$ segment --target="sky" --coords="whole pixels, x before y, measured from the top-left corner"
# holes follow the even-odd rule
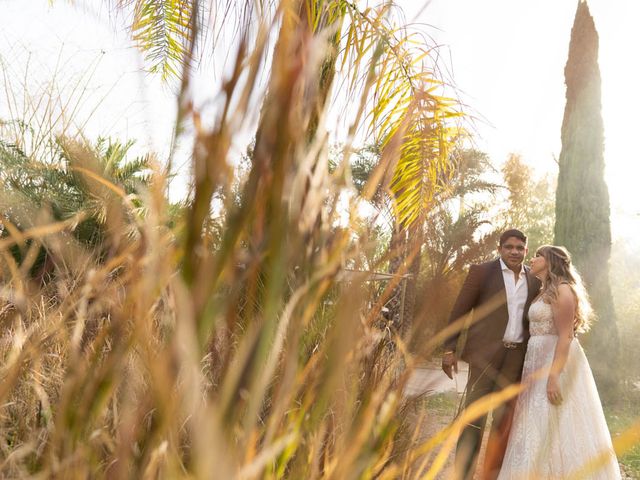
[[[21,87],[27,91],[27,96],[36,99],[54,83],[61,102],[66,104],[70,98],[82,97],[74,117],[89,120],[82,130],[92,139],[101,134],[122,138],[136,138],[142,147],[160,151],[175,118],[173,94],[156,77],[143,73],[143,59],[130,40],[127,32],[100,8],[101,2],[94,2],[98,7],[93,11],[73,6],[69,1],[27,0],[0,0],[2,11],[0,34],[0,63],[3,73],[12,77],[16,94]],[[3,95],[0,99],[0,112],[3,116],[14,99],[9,100]],[[18,111],[24,109],[21,98],[17,98]]]
[[[499,166],[510,153],[517,153],[540,174],[558,172],[555,160],[560,154],[560,131],[564,107],[565,90],[563,73],[577,0],[430,0],[396,0],[405,12],[406,19],[440,45],[440,67],[448,73],[467,109],[474,116],[475,142]],[[117,18],[108,20],[99,0],[91,10],[74,7],[67,1],[57,0],[51,8],[48,0],[0,0],[3,16],[0,32],[0,60],[5,73],[24,80],[32,96],[48,86],[54,71],[58,82],[70,81],[90,70],[90,79],[70,97],[84,96],[75,118],[91,117],[82,130],[92,139],[98,134],[137,139],[139,151],[154,150],[162,158],[167,153],[175,117],[174,93],[156,77],[142,72],[143,62]],[[600,35],[600,63],[606,144],[605,149],[606,175],[611,197],[613,235],[630,238],[640,232],[640,202],[635,191],[640,172],[640,151],[635,144],[636,131],[634,117],[640,110],[640,65],[636,52],[640,42],[640,0],[589,0],[589,5]],[[10,101],[0,97],[0,117],[6,117]]]

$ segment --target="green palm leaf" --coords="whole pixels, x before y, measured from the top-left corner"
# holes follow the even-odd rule
[[[146,59],[150,64],[150,71],[160,74],[163,80],[171,78],[178,78],[189,51],[189,45],[193,42],[194,31],[192,27],[192,15],[198,13],[194,10],[197,2],[186,0],[137,0],[135,4],[134,17],[132,28],[133,38],[146,55]]]
[[[393,169],[388,189],[395,202],[396,221],[406,228],[432,207],[434,195],[445,186],[454,165],[449,158],[449,152],[460,134],[460,130],[453,121],[462,115],[457,101],[439,94],[444,88],[433,63],[433,51],[424,47],[417,37],[394,25],[391,16],[394,7],[390,2],[377,9],[359,10],[354,3],[342,2],[347,8],[349,19],[338,64],[353,66],[346,74],[353,98],[362,91],[362,78],[368,75],[371,83],[366,97],[369,104],[366,136],[376,144]]]

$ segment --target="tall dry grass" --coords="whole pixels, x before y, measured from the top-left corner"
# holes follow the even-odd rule
[[[331,90],[326,61],[336,56],[335,24],[341,17],[329,11],[324,29],[300,16],[302,4],[283,1],[269,21],[243,34],[234,67],[219,95],[220,109],[211,127],[188,102],[188,75],[183,85],[181,115],[192,120],[196,133],[192,162],[193,190],[189,205],[178,218],[169,216],[164,169],[157,165],[150,183],[128,196],[90,145],[63,135],[49,144],[71,161],[64,167],[49,154],[46,168],[68,168],[99,209],[99,225],[104,235],[98,250],[77,239],[76,230],[93,213],[82,209],[64,219],[56,218],[46,204],[38,206],[13,183],[2,191],[2,340],[0,346],[0,472],[6,478],[392,478],[415,475],[424,458],[410,441],[419,424],[405,424],[408,402],[402,393],[414,362],[401,339],[382,317],[369,272],[346,274],[346,269],[357,271],[376,246],[357,217],[357,200],[346,192],[351,188],[346,164],[329,174],[327,133],[323,126]],[[230,148],[239,129],[259,117],[249,174],[240,182],[232,165]],[[388,173],[397,162],[409,118],[400,120],[367,194],[391,182]],[[4,147],[20,149],[28,162],[41,162],[40,152],[23,143],[25,129],[5,133]],[[272,57],[266,96],[262,102],[258,79],[267,58]],[[377,79],[372,71],[360,89],[365,97]],[[213,199],[223,204],[221,219],[211,219]],[[354,120],[354,131],[367,115],[364,104]],[[386,298],[401,279],[399,275],[381,295]],[[52,130],[35,132],[50,141]]]

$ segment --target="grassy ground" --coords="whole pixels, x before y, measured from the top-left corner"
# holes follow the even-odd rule
[[[432,395],[424,398],[422,405],[428,413],[429,420],[425,428],[427,435],[433,435],[438,428],[443,428],[453,419],[458,407],[458,396],[453,392],[446,392]],[[637,409],[640,404],[640,395],[627,395],[614,404],[604,406],[606,419],[611,433],[613,437],[620,435],[638,421],[638,414]],[[638,444],[619,459],[624,479],[640,479],[640,444]],[[447,467],[440,478],[445,479],[451,472],[451,467],[454,455],[450,454]]]
[[[418,443],[427,441],[449,425],[453,419],[457,406],[457,394],[454,392],[445,392],[422,397],[414,404],[414,408],[409,413],[410,417],[407,423],[416,425],[420,425],[418,435],[411,440],[415,443]],[[445,480],[451,478],[453,473],[453,449],[446,456],[446,462],[444,467],[436,477],[436,480]],[[434,451],[424,455],[421,458],[416,464],[432,465],[442,446],[441,444]],[[409,476],[411,478],[420,478],[422,472],[414,469]]]
[[[445,392],[432,395],[425,398],[425,407],[433,414],[439,416],[445,416],[452,419],[458,407],[459,398],[455,392]]]
[[[640,392],[626,393],[617,401],[609,405],[605,405],[604,410],[608,425],[611,433],[614,438],[626,431],[633,425],[638,422],[638,407],[640,404]],[[629,478],[640,479],[640,444],[636,444],[630,450],[620,457],[620,463],[625,473]]]

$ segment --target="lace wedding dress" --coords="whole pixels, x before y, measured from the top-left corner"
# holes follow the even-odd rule
[[[546,394],[547,373],[552,362],[558,337],[554,324],[551,307],[540,299],[531,304],[529,312],[531,337],[528,344],[523,371],[523,381],[526,387],[517,400],[512,427],[499,479],[554,479],[573,478],[601,480],[621,479],[620,472],[592,373],[582,348],[577,339],[572,340],[566,364],[560,376],[560,389],[563,400],[557,407],[550,403]]]

